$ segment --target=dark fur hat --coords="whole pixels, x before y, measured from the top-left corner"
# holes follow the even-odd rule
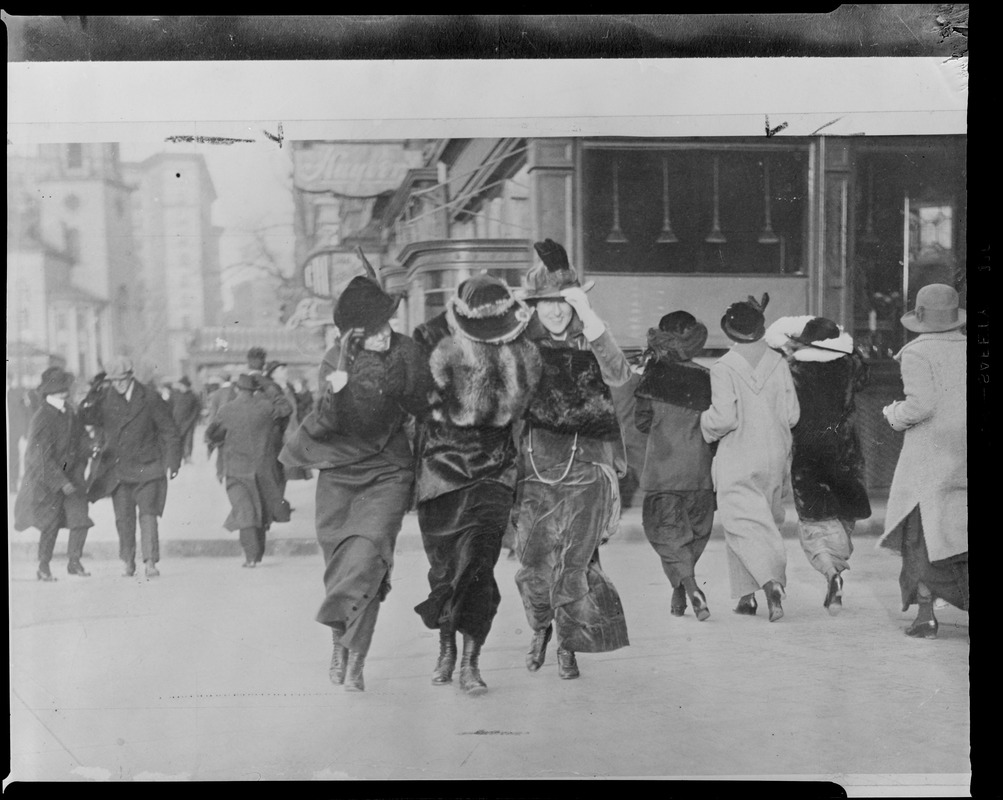
[[[759,302],[750,295],[747,300],[734,303],[729,307],[721,320],[721,327],[727,336],[734,341],[742,343],[755,342],[762,338],[765,332],[765,322],[764,311],[769,301],[769,295],[765,292]]]
[[[69,391],[75,377],[58,366],[53,366],[46,369],[41,376],[41,381],[38,390],[38,394],[42,397],[62,392]]]
[[[364,329],[367,334],[375,334],[393,317],[402,298],[388,295],[373,279],[362,276],[355,276],[339,296],[333,312],[333,322],[343,334],[354,328]]]

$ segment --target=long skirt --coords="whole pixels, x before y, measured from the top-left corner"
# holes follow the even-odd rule
[[[418,503],[418,516],[424,548],[430,565],[428,575],[429,597],[414,608],[428,628],[450,630],[466,634],[481,643],[487,638],[501,598],[494,572],[514,498],[513,488],[494,481],[482,481],[472,486],[454,491]]]
[[[786,587],[786,551],[779,527],[784,523],[783,483],[773,486],[768,494],[744,491],[742,504],[731,503],[730,495],[723,500],[719,492],[718,500],[725,532],[726,549],[732,598],[736,599],[760,590],[767,582],[774,581]]]
[[[518,520],[516,549],[521,565],[515,577],[530,627],[535,631],[544,629],[553,622],[559,645],[576,652],[607,652],[629,645],[625,617],[619,596],[612,582],[600,567],[599,546],[615,529],[619,522],[619,487],[612,469],[604,465],[577,462],[562,483],[551,485],[530,476],[520,485],[521,502]]]
[[[940,561],[931,562],[928,555],[919,506],[917,505],[901,523],[901,544],[902,566],[899,581],[904,612],[909,606],[918,602],[918,586],[921,582],[929,589],[934,598],[941,598],[962,610],[969,611],[969,585],[968,553],[959,554]]]
[[[695,565],[704,551],[712,531],[715,506],[715,493],[711,490],[649,492],[645,494],[642,509],[642,525],[649,542],[660,557],[663,569],[673,588],[680,585],[684,578],[695,578]]]
[[[316,532],[325,563],[324,577],[325,597],[316,615],[317,621],[332,628],[340,634],[342,646],[363,653],[368,652],[376,622],[379,606],[389,591],[395,544],[410,500],[414,472],[393,465],[376,457],[360,464],[319,470],[316,493]]]
[[[799,520],[798,527],[799,538],[803,550],[810,563],[817,571],[826,576],[849,569],[849,559],[853,551],[851,535],[855,525],[854,520],[832,518],[820,520]]]

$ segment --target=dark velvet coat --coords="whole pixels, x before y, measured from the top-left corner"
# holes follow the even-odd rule
[[[64,413],[44,401],[31,419],[28,430],[24,478],[15,502],[15,529],[21,531],[34,527],[40,530],[69,527],[64,508],[64,487],[72,487],[82,496],[86,494],[85,472],[90,450],[90,441],[79,415],[68,404]],[[80,521],[74,520],[71,524],[78,527]],[[86,527],[93,525],[88,518]]]
[[[870,517],[871,510],[864,482],[864,461],[855,424],[855,393],[867,383],[867,368],[857,351],[830,361],[801,361],[790,358],[789,363],[800,407],[800,418],[793,430],[791,478],[797,512],[801,519],[812,520],[836,518],[856,520]]]
[[[128,400],[109,385],[101,385],[92,389],[81,406],[81,417],[84,423],[99,428],[103,444],[101,454],[92,478],[88,494],[92,501],[110,495],[121,482],[140,484],[164,478],[168,472],[176,473],[181,465],[181,439],[167,403],[152,390],[137,381],[133,385],[131,400]]]

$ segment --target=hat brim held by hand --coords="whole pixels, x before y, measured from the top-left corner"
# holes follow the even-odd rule
[[[595,280],[588,280],[583,284],[579,285],[576,277],[574,282],[564,286],[548,288],[544,287],[538,288],[532,288],[522,287],[513,290],[513,295],[526,302],[529,303],[541,300],[563,300],[563,296],[562,292],[571,288],[580,288],[587,293],[595,287]]]

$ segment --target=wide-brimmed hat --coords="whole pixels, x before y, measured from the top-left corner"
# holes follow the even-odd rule
[[[120,356],[113,359],[106,370],[106,378],[109,380],[119,380],[133,376],[134,369],[132,361],[128,357]]]
[[[259,370],[263,369],[265,364],[267,355],[265,350],[262,347],[256,346],[250,348],[247,353],[247,363],[250,368]]]
[[[852,337],[844,333],[837,323],[827,318],[821,317],[814,317],[806,323],[800,334],[796,335],[790,335],[788,338],[797,345],[848,354],[853,351]]]
[[[913,332],[945,332],[963,327],[967,322],[966,310],[959,307],[959,293],[952,287],[945,284],[930,284],[921,288],[917,293],[915,309],[905,314],[901,319],[902,325]]]
[[[235,385],[237,388],[249,391],[253,391],[257,389],[257,383],[252,375],[244,373],[239,376]]]
[[[286,363],[278,360],[274,360],[266,363],[263,372],[266,376],[270,377],[274,371],[280,367],[285,367],[288,365]]]
[[[721,328],[730,339],[737,342],[754,342],[762,338],[765,332],[765,318],[763,313],[769,301],[769,295],[765,292],[759,301],[750,295],[747,300],[734,303],[729,307],[721,320]]]
[[[570,264],[566,250],[562,245],[549,238],[541,242],[534,243],[534,248],[543,263],[534,266],[524,275],[522,288],[518,292],[519,297],[528,302],[548,299],[553,300],[561,299],[561,292],[566,289],[577,287],[589,292],[595,285],[594,281],[587,281],[584,285],[580,282],[577,272]]]
[[[507,285],[498,278],[485,274],[472,277],[462,282],[457,290],[457,294],[447,302],[447,316],[452,326],[470,339],[488,344],[499,344],[512,341],[524,331],[532,315],[530,310],[523,301],[515,297]]]
[[[42,398],[52,394],[69,391],[74,380],[74,376],[58,366],[53,366],[48,368],[42,373],[38,393]]]
[[[369,334],[376,333],[393,318],[401,301],[401,297],[394,297],[388,294],[374,281],[363,276],[356,276],[348,284],[339,297],[333,312],[333,320],[338,329],[343,333],[355,328],[362,328]]]

